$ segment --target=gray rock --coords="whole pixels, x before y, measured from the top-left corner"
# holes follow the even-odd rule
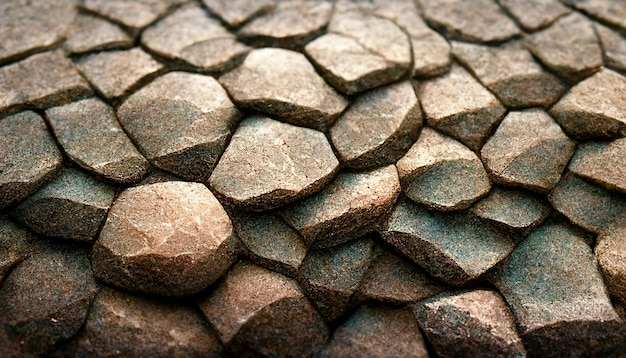
[[[608,233],[599,236],[595,248],[595,255],[604,278],[604,281],[611,296],[615,297],[624,304],[626,304],[626,228],[625,221],[619,226],[610,229]]]
[[[200,299],[199,306],[208,320],[217,331],[220,338],[237,355],[279,357],[291,356],[298,357],[307,356],[318,350],[328,337],[328,329],[319,314],[311,305],[295,281],[277,273],[272,272],[246,262],[239,262],[229,273],[221,285],[207,296]]]
[[[0,215],[0,236],[3,240],[0,240],[0,285],[14,267],[39,249],[42,241],[29,231],[15,224],[4,215]]]
[[[538,109],[528,109],[530,110],[510,112],[501,123],[495,133],[483,147],[481,151],[481,156],[493,180],[497,183],[513,186],[520,186],[532,190],[542,192],[548,192],[558,183],[567,164],[574,153],[575,143],[568,138],[556,122],[542,110]]]
[[[306,242],[316,248],[327,248],[350,240],[373,230],[378,224],[391,211],[401,189],[396,167],[392,165],[365,172],[356,173],[342,172],[324,190],[306,199],[283,211],[282,215],[291,226],[297,229],[304,238]]]
[[[623,30],[626,30],[626,9],[622,1],[618,0],[565,0],[564,2],[598,19],[603,22],[605,22],[612,26],[617,27]]]
[[[529,354],[533,356],[554,357],[562,356],[563,352],[576,356],[606,356],[620,344],[626,340],[626,326],[613,309],[591,248],[567,226],[557,225],[549,225],[536,230],[518,246],[496,272],[494,282],[513,311],[520,334]]]
[[[279,122],[269,118],[257,116],[248,118],[240,124],[209,180],[209,184],[221,199],[241,209],[259,211],[280,207],[318,191],[326,185],[334,176],[339,164],[324,134],[315,130]]]
[[[262,14],[271,10],[276,6],[276,2],[273,0],[201,0],[204,4],[213,14],[217,16],[230,27],[238,27],[255,16]]]
[[[485,88],[460,66],[453,66],[450,72],[441,77],[420,83],[417,93],[428,125],[456,138],[473,150],[478,151],[496,126],[505,114],[506,109],[493,94]],[[443,102],[441,98],[449,99]]]
[[[615,190],[626,193],[626,137],[609,142],[589,142],[580,144],[577,149],[568,167],[570,171],[580,176],[599,184],[610,190]]]
[[[626,72],[626,38],[624,35],[596,23],[594,26],[602,47],[605,66],[620,71]]]
[[[412,200],[426,205],[433,209],[445,211],[465,209],[490,191],[491,185],[486,172],[478,156],[463,145],[455,140],[426,127],[422,131],[417,142],[410,149],[397,163],[398,170],[404,193]]]
[[[442,357],[465,356],[480,352],[480,356],[521,357],[526,357],[526,350],[516,330],[513,315],[500,295],[492,290],[477,289],[469,291],[445,293],[416,303],[413,308],[417,321],[437,354]]]
[[[604,69],[598,73],[574,86],[564,97],[551,108],[550,113],[563,128],[566,133],[578,140],[609,139],[626,136],[626,97],[618,95],[626,90],[626,77],[608,69]]]
[[[27,111],[0,120],[0,209],[23,200],[58,175],[61,168],[63,158],[45,124],[44,120],[34,112]]]
[[[112,108],[98,99],[91,98],[47,110],[46,115],[49,125],[66,155],[75,163],[87,170],[114,182],[123,184],[137,182],[147,174],[149,167],[148,163],[135,147],[122,129]]]
[[[183,62],[194,69],[204,72],[221,72],[230,70],[240,64],[250,49],[236,40],[235,36],[228,32],[216,19],[210,18],[208,14],[197,5],[189,5],[176,11],[147,29],[142,33],[141,40],[142,44],[154,53],[165,58]]]
[[[298,125],[324,130],[335,120],[348,105],[347,100],[332,89],[315,71],[313,67],[302,54],[288,50],[271,48],[252,50],[240,67],[218,78],[237,104],[243,107],[267,113],[288,122]]]
[[[453,42],[453,52],[457,59],[470,69],[480,81],[496,95],[505,106],[514,108],[525,107],[548,107],[558,100],[564,91],[563,86],[555,76],[543,70],[541,66],[537,64],[530,53],[525,49],[518,46],[503,46],[495,48],[458,42]]]
[[[526,32],[533,32],[542,29],[550,25],[561,16],[571,13],[570,9],[557,0],[531,0],[527,1],[505,0],[499,0],[498,2],[515,20]]]
[[[226,92],[214,78],[197,74],[181,72],[172,72],[158,78],[129,97],[119,108],[117,112],[120,121],[125,130],[148,160],[155,166],[173,173],[188,180],[203,181],[209,177],[219,157],[222,153],[241,115],[230,100]]]
[[[497,230],[490,226],[483,223],[476,217],[467,213],[441,213],[427,210],[405,199],[401,199],[386,223],[380,230],[383,239],[392,245],[430,274],[446,283],[457,286],[466,285],[477,279],[503,259],[513,250],[516,244],[516,237]]]
[[[167,182],[130,188],[122,192],[113,205],[92,251],[92,262],[94,274],[104,281],[124,289],[168,296],[185,296],[200,292],[224,274],[235,260],[233,229],[230,219],[218,201],[206,187],[199,183]]]
[[[63,46],[64,50],[70,54],[79,54],[92,51],[111,50],[125,49],[133,46],[133,39],[118,26],[98,17],[81,13],[76,16],[68,32],[68,37]]]
[[[360,169],[378,167],[395,163],[410,147],[417,139],[422,123],[422,115],[419,103],[412,84],[408,81],[375,89],[365,93],[357,98],[350,107],[334,124],[330,129],[329,133],[331,141],[339,156],[340,161],[350,167]]]

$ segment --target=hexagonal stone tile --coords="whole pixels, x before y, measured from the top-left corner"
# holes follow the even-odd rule
[[[609,142],[589,142],[580,144],[577,149],[568,167],[570,171],[580,176],[606,187],[607,189],[620,191],[626,194],[626,137]]]
[[[238,27],[255,16],[262,14],[271,10],[276,6],[276,2],[273,0],[201,0],[204,4],[213,14],[217,16],[230,27]]]
[[[220,338],[237,356],[247,355],[276,357],[287,356],[307,356],[318,350],[328,337],[328,329],[319,314],[311,305],[295,281],[277,273],[269,271],[244,261],[239,263],[230,271],[221,285],[207,296],[200,299],[199,306],[208,320],[217,331]]]
[[[563,128],[567,134],[579,140],[608,139],[626,136],[626,97],[619,95],[626,90],[626,77],[608,69],[604,69],[593,76],[577,84],[558,102],[551,108],[550,113]]]
[[[235,36],[228,32],[217,20],[210,17],[205,11],[196,5],[189,5],[176,11],[147,29],[142,33],[141,40],[142,44],[152,52],[165,58],[182,62],[196,70],[207,72],[220,72],[229,70],[240,64],[250,49],[236,40]]]
[[[173,173],[188,180],[203,181],[209,177],[230,136],[240,117],[240,113],[230,100],[226,92],[214,78],[197,74],[181,72],[172,72],[158,78],[129,97],[119,108],[117,112],[120,121],[125,130],[148,160],[155,166]]]
[[[510,14],[523,29],[528,32],[533,32],[548,26],[560,17],[567,14],[571,13],[570,9],[557,0],[533,0],[520,2],[515,0],[499,0],[498,2],[508,14]]]
[[[0,209],[25,199],[56,176],[61,168],[63,158],[45,124],[44,120],[34,112],[28,111],[4,118],[0,122],[0,172]]]
[[[563,172],[575,150],[575,143],[569,139],[555,121],[543,111],[538,109],[532,109],[524,111],[511,112],[505,117],[495,133],[483,147],[481,151],[481,156],[493,180],[497,183],[513,186],[519,186],[535,191],[546,192],[552,189],[559,181]]]
[[[512,309],[519,330],[529,355],[548,357],[558,357],[565,351],[572,355],[583,356],[607,356],[626,340],[626,326],[613,309],[591,248],[567,226],[557,225],[549,225],[537,229],[518,246],[497,270],[494,279],[494,283]],[[560,347],[559,351],[553,348]]]
[[[118,26],[96,16],[80,13],[75,18],[68,32],[67,40],[63,45],[64,50],[73,55],[94,51],[122,49],[133,47],[133,39],[124,31]]]
[[[626,9],[622,1],[618,0],[565,0],[564,2],[594,17],[615,27],[621,28],[622,30],[626,30]]]
[[[491,133],[493,129],[506,113],[506,109],[493,94],[486,89],[465,70],[461,67],[454,65],[450,72],[443,76],[419,84],[417,93],[423,109],[427,124],[457,139],[474,151],[478,151]],[[449,99],[443,102],[441,98]]]
[[[602,47],[605,66],[620,71],[626,72],[626,38],[619,33],[596,23],[594,26]]]
[[[230,219],[218,201],[206,187],[199,183],[165,182],[126,189],[122,192],[113,205],[92,251],[92,264],[95,275],[106,282],[124,289],[168,296],[185,296],[200,292],[224,274],[235,260],[234,251],[233,229]]]
[[[13,222],[6,216],[0,214],[0,237],[3,237],[0,241],[0,285],[14,267],[39,249],[43,240],[39,240],[38,237],[31,232],[19,226]]]
[[[455,140],[426,127],[422,131],[418,140],[404,156],[397,162],[397,166],[404,193],[411,199],[435,209],[444,211],[464,209],[488,193],[491,187],[488,176],[478,156],[463,145]]]
[[[302,54],[289,50],[270,48],[252,50],[241,66],[219,78],[220,83],[225,87],[235,102],[239,106],[270,114],[292,124],[324,130],[335,120],[348,105],[347,100],[336,92],[316,73],[313,67]]]
[[[348,172],[342,172],[327,186],[320,192],[302,201],[283,211],[282,215],[291,226],[297,229],[307,242],[316,248],[324,248],[334,246],[360,236],[374,229],[379,222],[391,211],[401,189],[397,171],[394,165],[365,172],[352,173]]]
[[[312,129],[299,127],[264,117],[257,116],[245,119],[239,126],[209,180],[209,184],[219,197],[230,204],[245,210],[260,211],[280,207],[318,191],[326,185],[334,176],[339,164],[324,134]]]
[[[626,304],[626,225],[622,223],[621,227],[612,228],[608,233],[599,236],[595,248],[595,255],[604,278],[604,281],[610,294]]]
[[[395,163],[410,147],[417,140],[422,122],[422,115],[419,103],[412,84],[408,80],[399,83],[375,89],[365,93],[357,98],[346,112],[334,123],[329,132],[331,141],[339,156],[340,161],[350,167],[360,169],[378,167]]]

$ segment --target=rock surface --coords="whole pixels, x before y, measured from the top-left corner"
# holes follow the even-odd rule
[[[623,30],[626,30],[626,10],[620,0],[565,0],[566,4],[571,5],[610,25],[617,27]]]
[[[515,0],[499,0],[498,3],[502,6],[505,11],[509,13],[520,26],[527,32],[533,32],[546,27],[562,16],[572,12],[558,0],[531,0],[522,2]]]
[[[588,142],[579,145],[568,167],[570,171],[576,174],[599,184],[610,190],[615,190],[626,193],[626,137],[609,142]]]
[[[14,267],[39,249],[43,240],[39,240],[36,235],[12,222],[7,216],[0,215],[0,237],[3,237],[0,241],[0,285]]]
[[[64,50],[74,55],[93,51],[126,49],[133,46],[133,41],[131,37],[118,26],[96,16],[85,14],[79,14],[75,17],[68,33],[68,37],[63,46]]]
[[[134,34],[138,33],[142,29],[156,20],[170,9],[187,1],[188,0],[89,0],[85,0],[80,3],[83,8],[89,11],[109,19],[114,22],[119,23],[128,29]]]
[[[603,52],[604,61],[606,66],[613,69],[624,72],[626,71],[626,39],[623,35],[599,24],[594,24],[596,33],[600,41]]]
[[[247,21],[258,15],[269,11],[276,7],[276,2],[273,0],[201,0],[204,4],[213,14],[217,16],[229,26],[234,28],[240,26]]]
[[[599,236],[595,248],[595,255],[604,278],[609,293],[623,303],[626,304],[626,225],[626,221],[619,227],[612,228],[607,234]]]

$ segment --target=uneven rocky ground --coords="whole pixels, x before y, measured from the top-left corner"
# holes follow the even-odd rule
[[[626,3],[622,0],[435,0],[315,1],[293,0],[4,0],[0,2],[0,357],[198,356],[339,357],[452,357],[460,356],[553,357],[626,357]]]

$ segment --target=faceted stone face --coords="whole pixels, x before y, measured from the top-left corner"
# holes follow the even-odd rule
[[[52,108],[46,111],[46,116],[55,136],[63,148],[64,152],[71,160],[85,169],[112,181],[119,183],[132,183],[138,181],[147,174],[149,166],[147,161],[137,150],[122,129],[112,108],[98,99],[92,98],[72,103],[64,106]],[[102,143],[107,143],[106,147],[102,147]]]
[[[74,22],[68,31],[68,37],[62,48],[71,54],[79,54],[94,51],[120,49],[129,48],[133,46],[133,41],[131,37],[118,26],[100,18],[95,16],[84,14],[79,14],[74,18]]]
[[[407,309],[399,308],[381,307],[365,305],[360,307],[349,317],[347,321],[336,329],[328,344],[321,351],[318,356],[322,358],[339,357],[412,357],[424,358],[429,356],[418,326],[413,316]]]
[[[494,281],[496,286],[503,295],[512,310],[529,355],[552,357],[559,356],[563,349],[571,354],[579,356],[605,356],[626,339],[626,326],[613,309],[597,267],[597,263],[591,250],[569,227],[558,225],[550,225],[537,229],[516,248],[502,266],[498,268]],[[560,347],[559,351],[553,348]]]
[[[49,236],[68,238],[84,241],[94,240],[100,228],[104,222],[115,195],[115,189],[98,181],[75,169],[65,169],[60,176],[31,196],[15,209],[15,214],[19,221],[36,232]]]
[[[189,180],[204,181],[209,177],[219,157],[222,153],[240,115],[225,91],[216,80],[211,77],[181,72],[172,72],[158,78],[129,97],[118,110],[119,120],[126,131],[149,161],[154,165]]]
[[[626,10],[623,5],[625,5],[619,0],[566,0],[565,3],[573,6],[582,11],[591,15],[592,17],[597,18],[601,21],[626,31]]]
[[[183,296],[197,293],[206,288],[226,272],[235,259],[232,223],[225,211],[209,190],[200,183],[167,182],[130,188],[121,193],[110,210],[107,220],[93,248],[92,259],[94,274],[104,281],[124,289],[168,296]]]
[[[81,4],[84,8],[125,26],[135,34],[142,28],[148,25],[164,14],[170,9],[187,1],[188,0],[94,0],[84,0]]]
[[[577,149],[568,168],[573,173],[597,183],[611,190],[617,190],[626,193],[626,137],[609,142],[589,142],[580,144]]]
[[[4,118],[0,122],[0,173],[0,209],[23,200],[57,175],[62,165],[62,157],[42,118],[34,112],[28,111]]]
[[[517,21],[524,30],[531,32],[541,29],[548,26],[560,17],[572,11],[557,0],[529,0],[525,1],[507,0],[500,0],[498,3]]]
[[[505,114],[506,109],[495,96],[474,79],[469,73],[459,66],[453,66],[449,73],[441,77],[421,83],[418,89],[418,94],[428,125],[456,138],[473,150],[478,151],[491,133],[493,129]],[[449,99],[443,102],[441,98]]]
[[[598,24],[593,24],[602,46],[605,65],[616,70],[626,71],[626,38],[618,33],[608,28]]]
[[[257,15],[267,12],[276,6],[275,0],[201,0],[204,4],[213,14],[217,16],[230,27],[239,27],[245,22]]]
[[[29,231],[22,228],[11,221],[5,215],[0,215],[0,247],[0,285],[12,269],[19,263],[28,257],[39,248],[41,241]]]
[[[239,262],[229,273],[221,285],[214,291],[199,301],[200,308],[217,332],[222,341],[238,356],[245,354],[259,356],[278,357],[290,355],[297,356],[307,356],[318,350],[328,337],[328,329],[322,319],[303,294],[296,282],[280,274],[272,272],[246,262]]]
[[[526,356],[526,351],[516,330],[514,318],[506,304],[499,294],[493,291],[481,289],[456,293],[447,293],[419,302],[413,306],[417,321],[438,355],[443,356],[461,356],[470,351],[478,351],[487,356],[498,356],[521,357]]]
[[[608,290],[610,294],[622,302],[626,304],[626,225],[612,229],[609,233],[599,236],[595,249],[595,255],[604,278]]]
[[[550,112],[567,134],[581,141],[592,139],[609,139],[626,136],[626,98],[622,95],[626,90],[626,77],[608,69],[604,69],[598,73],[574,86],[564,97],[551,108]]]
[[[444,211],[464,209],[488,193],[491,187],[488,177],[478,156],[460,143],[429,128],[424,128],[418,140],[404,156],[397,163],[398,170],[404,193],[411,199],[435,209]]]
[[[20,62],[0,68],[0,115],[9,112],[16,112],[26,108],[32,108],[43,109],[58,105],[62,105],[93,93],[88,83],[82,78],[70,60],[64,57],[61,52],[57,51],[34,55]]]
[[[446,283],[458,286],[467,284],[481,276],[509,254],[515,246],[515,237],[495,229],[483,223],[473,215],[465,213],[454,213],[450,214],[428,211],[406,199],[402,199],[392,213],[387,222],[380,231],[384,239],[432,275]]]
[[[182,61],[195,68],[205,72],[219,72],[232,69],[241,62],[250,49],[246,46],[237,42],[235,36],[229,33],[216,19],[210,18],[208,14],[198,6],[190,5],[178,10],[144,31],[141,38],[142,44],[155,53],[169,59]]]
[[[335,123],[330,130],[330,139],[339,156],[340,161],[353,168],[367,168],[378,167],[395,163],[410,147],[417,139],[422,122],[422,116],[419,103],[411,83],[407,81],[376,89],[366,93],[357,98],[352,105]]]
[[[564,89],[558,79],[553,75],[545,71],[535,61],[527,50],[514,45],[495,48],[458,42],[453,42],[453,54],[476,75],[483,84],[492,91],[507,107],[533,107],[537,106],[548,107],[558,100]]]
[[[209,180],[211,186],[223,200],[242,209],[258,211],[280,207],[318,191],[330,181],[335,173],[339,164],[324,134],[315,130],[283,123],[264,117],[250,117],[240,124],[224,154],[221,158]]]
[[[265,48],[251,51],[241,66],[219,78],[221,82],[238,105],[270,114],[293,124],[324,130],[333,122],[348,105],[347,100],[336,92],[319,77],[312,66],[302,54],[287,50],[271,48]]]
[[[550,190],[559,182],[562,173],[573,154],[575,149],[575,143],[568,138],[556,122],[542,110],[531,109],[526,111],[516,112],[510,112],[504,119],[493,136],[489,140],[481,150],[481,156],[489,173],[494,181],[506,185],[519,186],[541,192],[546,192]]]
[[[401,190],[397,171],[394,165],[365,172],[355,173],[345,172],[341,173],[323,190],[315,195],[300,202],[282,212],[283,216],[289,224],[300,232],[306,242],[317,248],[324,248],[334,246],[360,236],[374,229],[379,222],[390,212]]]

